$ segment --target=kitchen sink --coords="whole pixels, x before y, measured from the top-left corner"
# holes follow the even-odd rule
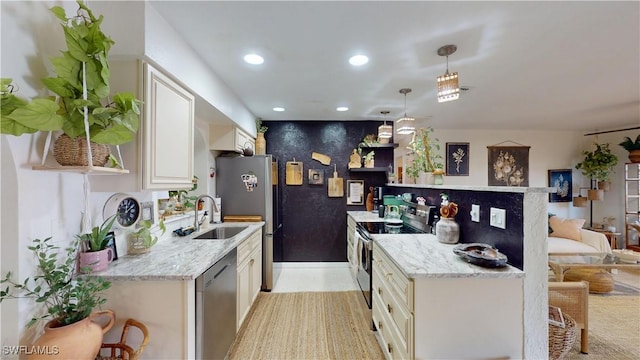
[[[215,228],[193,238],[199,240],[221,240],[228,239],[236,235],[241,232],[247,228],[247,226],[241,226],[239,227],[219,227]]]

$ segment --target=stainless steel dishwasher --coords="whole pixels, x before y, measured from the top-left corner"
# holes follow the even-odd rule
[[[237,252],[234,248],[230,253],[216,263],[196,279],[196,353],[197,359],[225,359],[236,335],[237,272]]]

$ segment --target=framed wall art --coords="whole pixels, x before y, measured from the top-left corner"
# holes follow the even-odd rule
[[[487,147],[488,151],[488,186],[508,186],[525,187],[529,186],[529,172],[528,168],[529,162],[529,154],[530,146],[518,144],[517,146],[498,146],[503,143]]]
[[[556,189],[556,193],[549,193],[549,202],[568,202],[572,201],[572,169],[549,169],[548,172],[548,186]]]
[[[364,180],[347,180],[347,205],[360,205],[364,204]]]
[[[469,176],[469,143],[465,142],[446,142],[446,176]]]

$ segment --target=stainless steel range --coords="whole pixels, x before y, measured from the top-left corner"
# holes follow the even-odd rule
[[[378,234],[410,234],[429,233],[434,222],[434,207],[426,207],[416,214],[415,208],[410,207],[404,210],[401,223],[374,222],[359,222],[356,224],[358,248],[360,249],[356,279],[362,291],[369,308],[371,308],[372,266],[372,240],[371,235]]]

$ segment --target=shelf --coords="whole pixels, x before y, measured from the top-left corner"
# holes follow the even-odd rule
[[[59,172],[76,173],[98,175],[115,175],[128,174],[130,170],[122,169],[112,168],[93,166],[55,166],[37,165],[32,167],[33,170]]]
[[[359,146],[362,148],[396,148],[400,145],[397,143],[391,143],[387,144],[376,144],[369,146]]]
[[[367,168],[361,167],[363,168],[352,168],[348,170],[351,172],[387,172],[389,169],[389,167],[379,167]]]

